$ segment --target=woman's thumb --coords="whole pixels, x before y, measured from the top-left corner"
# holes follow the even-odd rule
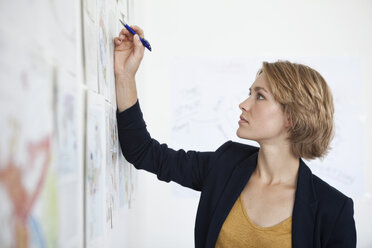
[[[137,33],[134,37],[135,49],[135,54],[138,56],[142,56],[144,50],[144,46],[143,46],[142,42],[141,42],[138,34]]]

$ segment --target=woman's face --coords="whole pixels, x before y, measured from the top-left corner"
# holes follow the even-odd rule
[[[260,145],[268,143],[271,144],[281,142],[287,137],[287,127],[289,126],[289,122],[286,117],[283,111],[280,103],[276,101],[270,91],[266,76],[263,71],[256,79],[249,90],[250,90],[249,96],[246,100],[239,104],[239,108],[242,110],[241,119],[239,122],[239,127],[237,131],[237,136],[241,138],[257,141]]]

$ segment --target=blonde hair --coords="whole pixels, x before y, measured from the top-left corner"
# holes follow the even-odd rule
[[[291,149],[294,155],[307,159],[324,158],[330,149],[330,143],[334,136],[334,119],[333,121],[334,112],[333,97],[330,89],[323,77],[315,70],[307,66],[286,61],[280,61],[272,63],[264,62],[262,67],[257,74],[258,75],[264,72],[267,77],[270,89],[273,95],[275,100],[281,103],[284,112],[292,123],[288,131],[291,144]]]

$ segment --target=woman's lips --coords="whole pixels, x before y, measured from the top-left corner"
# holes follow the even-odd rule
[[[249,122],[245,120],[244,117],[240,116],[240,119],[238,123],[247,123]]]

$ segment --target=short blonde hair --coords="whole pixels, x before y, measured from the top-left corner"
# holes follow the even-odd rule
[[[284,112],[292,123],[288,131],[291,144],[291,149],[294,155],[307,159],[324,158],[330,149],[330,143],[334,136],[334,110],[333,97],[330,89],[323,77],[315,70],[307,66],[286,61],[280,61],[272,63],[264,62],[262,67],[257,74],[258,75],[264,72],[267,77],[270,89],[273,95],[275,100],[281,103]]]

